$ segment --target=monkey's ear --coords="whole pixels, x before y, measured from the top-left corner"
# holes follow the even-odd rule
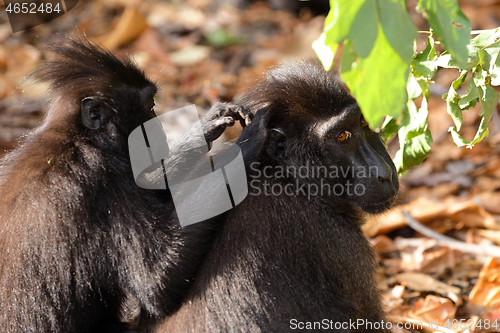
[[[270,128],[268,136],[268,142],[266,152],[268,156],[278,161],[284,160],[285,156],[285,148],[286,136],[283,130],[279,128]]]
[[[84,126],[90,129],[94,130],[98,129],[103,126],[107,119],[109,114],[108,106],[98,97],[88,97],[83,99],[81,103],[81,107],[82,121]]]
[[[257,160],[263,149],[268,137],[268,131],[267,129],[269,117],[266,107],[257,111],[250,125],[246,126],[243,130],[237,142],[243,152],[243,156],[245,161],[245,166]]]

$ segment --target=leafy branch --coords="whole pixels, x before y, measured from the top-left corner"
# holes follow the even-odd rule
[[[432,137],[427,123],[428,113],[427,105],[430,97],[429,87],[439,67],[456,68],[459,72],[457,78],[443,97],[446,101],[448,112],[456,125],[449,130],[456,144],[470,148],[488,135],[488,125],[499,99],[499,95],[493,87],[500,85],[500,29],[482,31],[472,40],[470,23],[455,0],[418,0],[417,11],[429,22],[429,32],[418,32],[406,10],[404,0],[330,0],[330,11],[325,21],[324,33],[312,45],[327,71],[332,68],[335,55],[341,49],[340,74],[357,100],[364,116],[372,128],[381,130],[386,139],[398,134],[400,148],[394,159],[400,173],[421,163],[430,152]],[[482,118],[475,137],[469,142],[459,134],[462,123],[462,112],[479,103],[482,109],[479,114]],[[429,34],[426,48],[422,52],[416,53],[416,40],[418,33]],[[458,90],[466,81],[466,94],[460,95]],[[414,102],[421,95],[422,100],[418,108]],[[438,43],[443,51],[436,49]]]

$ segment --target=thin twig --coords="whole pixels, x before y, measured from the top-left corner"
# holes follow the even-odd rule
[[[425,226],[413,218],[409,212],[402,212],[406,222],[410,227],[419,232],[425,236],[430,238],[436,240],[437,245],[445,246],[451,249],[457,250],[466,253],[478,254],[491,256],[496,257],[500,257],[500,247],[496,246],[488,245],[468,244],[454,239],[436,232]]]

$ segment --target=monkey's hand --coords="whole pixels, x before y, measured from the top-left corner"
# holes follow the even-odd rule
[[[252,122],[253,115],[247,107],[235,104],[227,103],[217,103],[208,111],[202,119],[202,128],[207,142],[212,142],[222,135],[226,127],[234,125],[236,121],[240,121],[242,127],[248,126]]]

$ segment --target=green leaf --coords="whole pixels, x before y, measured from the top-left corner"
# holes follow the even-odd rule
[[[479,66],[476,67],[474,71],[474,75],[473,75],[472,79],[476,87],[478,87],[485,86],[487,81],[487,73]],[[483,95],[482,97],[480,93],[480,96],[482,99]]]
[[[459,68],[458,64],[452,58],[452,56],[445,51],[445,52],[441,53],[437,59],[435,60],[435,64],[440,67],[447,68]]]
[[[404,2],[400,0],[360,0],[350,1],[330,0],[331,10],[325,21],[325,30],[326,34],[325,41],[326,45],[338,44],[347,39],[351,41],[353,51],[362,58],[368,57],[374,45],[378,32],[379,27],[382,27],[389,43],[400,55],[402,59],[407,60],[411,59],[413,52],[413,42],[417,35],[416,29],[404,6]]]
[[[453,127],[450,127],[449,132],[450,132],[455,143],[458,147],[465,146],[466,144],[467,148],[471,148],[476,144],[483,140],[489,134],[489,130],[487,124],[487,120],[483,117],[480,124],[479,128],[473,140],[471,141],[466,140],[458,133],[456,131]]]
[[[445,68],[456,68],[460,70],[470,70],[477,66],[480,60],[479,58],[478,51],[479,49],[475,46],[467,45],[467,50],[468,54],[467,61],[465,65],[461,65],[448,53],[446,51],[442,53],[436,61],[436,65]]]
[[[325,40],[326,34],[322,33],[318,40],[313,42],[312,46],[318,57],[322,63],[326,71],[328,71],[332,68],[336,51],[337,51],[338,45],[339,44],[325,45]]]
[[[415,78],[414,76],[409,76],[407,87],[408,98],[411,99],[415,99],[419,97],[422,93],[422,89],[418,82]]]
[[[469,43],[471,30],[470,23],[466,16],[463,14],[455,0],[418,0],[419,8],[429,23],[436,36],[441,39],[445,47],[460,66],[463,67],[467,65],[468,52],[466,47]]]
[[[459,147],[470,144],[470,141],[465,140],[455,129],[454,127],[450,127],[448,131],[451,133],[453,140],[458,147]]]
[[[464,81],[467,75],[467,71],[463,71],[458,79],[455,80],[450,87],[448,93],[446,97],[447,111],[452,118],[457,129],[460,130],[463,119],[462,116],[462,110],[459,105],[460,97],[456,91]]]
[[[348,40],[344,43],[344,47],[341,58],[341,71],[340,69],[342,79],[348,84],[347,82],[357,82],[361,73],[355,70],[358,62],[358,58],[356,54],[351,50],[351,44]],[[355,96],[355,94],[351,89],[351,93]]]
[[[489,133],[488,127],[488,123],[492,116],[499,99],[499,94],[490,84],[481,85],[484,81],[484,73],[481,68],[479,72],[475,72],[476,76],[471,80],[469,80],[469,85],[471,81],[474,83],[470,85],[479,84],[471,88],[471,95],[473,90],[476,90],[482,107],[480,114],[482,117],[480,125],[476,134],[472,141],[465,140],[452,126],[449,130],[455,143],[460,147],[465,145],[469,148],[471,148],[477,143],[484,139]]]
[[[435,47],[435,43],[434,39],[432,35],[429,35],[428,38],[428,43],[426,48],[423,52],[416,56],[424,56],[427,60],[431,60],[435,59],[438,55],[436,50]]]
[[[378,0],[377,2],[378,12],[380,16],[380,24],[385,35],[389,43],[392,47],[400,56],[403,60],[408,61],[413,58],[413,43],[417,36],[417,30],[404,5],[404,1],[398,0]]]
[[[404,61],[393,49],[388,42],[382,30],[380,28],[373,50],[367,58],[363,59],[359,59],[357,64],[348,68],[348,56],[344,57],[346,50],[344,48],[342,63],[342,78],[346,83],[358,102],[365,118],[372,128],[377,128],[386,115],[398,117],[407,98],[406,85],[409,72],[409,64]]]
[[[435,60],[436,58],[437,60],[434,39],[429,35],[427,47],[420,53],[415,56],[411,64],[412,68],[412,72],[414,76],[419,77],[423,77],[428,80],[431,80],[434,76],[437,70],[437,64]]]
[[[479,96],[473,80],[469,80],[467,84],[467,90],[468,94],[461,96],[460,100],[459,101],[459,105],[462,110],[466,110],[470,108],[470,107],[474,107],[479,99]]]
[[[430,151],[432,143],[432,138],[429,128],[423,133],[418,135],[407,141],[403,148],[398,151],[394,159],[398,172],[398,173],[402,174],[409,169],[422,163],[423,161],[428,155]]]
[[[481,121],[480,125],[476,134],[474,138],[470,144],[469,143],[469,148],[472,148],[472,146],[481,141],[489,134],[488,123],[488,119],[487,121],[486,117],[483,117]]]
[[[360,8],[365,2],[365,0],[354,0],[350,1],[334,0],[330,0],[330,11],[325,21],[324,33],[326,33],[325,44],[328,45],[338,44],[344,41],[351,29],[352,24]]]
[[[499,38],[500,38],[500,28],[495,28],[497,29],[493,29],[487,30],[481,33],[471,40],[470,44],[479,48],[483,48],[493,43]]]
[[[421,108],[418,111],[413,101],[408,101],[406,110],[403,114],[400,128],[398,133],[400,146],[400,150],[397,152],[394,160],[399,173],[402,173],[412,167],[420,164],[430,152],[432,141],[432,137],[427,125],[428,113],[426,99],[423,99]]]
[[[427,101],[429,101],[430,97],[430,91],[429,86],[431,82],[425,79],[421,78],[417,78],[417,82],[418,82],[422,90],[424,96]]]
[[[389,116],[387,117],[386,117],[382,126],[381,127],[381,131],[380,133],[384,142],[386,142],[399,130],[399,126],[397,120],[397,118],[394,118]]]
[[[486,119],[486,122],[490,120],[492,116],[496,106],[499,100],[499,95],[496,91],[491,85],[487,83],[488,79],[488,73],[478,66],[477,70],[475,70],[474,75],[472,79],[477,91],[482,109],[479,115],[483,115]]]
[[[500,56],[497,56],[493,69],[490,69],[491,77],[491,85],[496,86],[500,85]]]
[[[414,102],[410,99],[407,103],[407,111],[404,116],[402,120],[401,125],[399,132],[400,138],[400,142],[401,146],[404,145],[404,140],[410,139],[413,137],[424,133],[427,127],[428,112],[427,107],[427,103],[425,99],[422,102],[421,108],[418,110]]]
[[[352,45],[351,47],[354,52],[362,58],[365,58],[369,56],[374,46],[377,36],[379,27],[377,23],[379,15],[375,0],[366,0],[359,9],[354,20],[355,24],[352,24],[347,37],[351,41]]]
[[[437,70],[437,65],[435,61],[413,61],[412,64],[412,73],[413,73],[415,77],[423,77],[427,79],[427,80],[431,80],[434,76]]]
[[[491,80],[490,84],[495,86],[500,85],[500,61],[499,57],[500,49],[500,40],[484,48],[483,51],[487,53],[489,57],[484,57],[487,61],[483,64],[483,68],[489,73]]]
[[[489,84],[483,87],[478,87],[478,92],[480,96],[480,101],[482,108],[482,114],[487,123],[491,118],[499,101],[499,93]]]
[[[205,35],[205,36],[210,44],[217,47],[225,47],[227,46],[239,44],[240,40],[239,37],[223,29],[217,29],[209,32]]]

